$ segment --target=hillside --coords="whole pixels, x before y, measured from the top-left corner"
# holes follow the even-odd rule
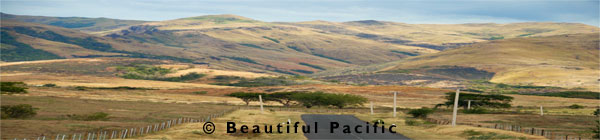
[[[37,16],[15,15],[3,13],[0,13],[2,20],[12,20],[24,22],[28,22],[37,23],[55,26],[67,28],[80,30],[86,32],[96,32],[106,30],[110,30],[128,26],[139,24],[146,22],[147,21],[131,20],[124,20],[104,18],[96,18],[74,17],[57,17]]]
[[[317,29],[328,33],[341,34],[355,36],[360,38],[395,44],[420,47],[441,50],[458,47],[472,43],[513,38],[520,38],[546,36],[565,34],[584,33],[591,33],[600,32],[599,28],[588,25],[576,23],[563,23],[541,22],[518,23],[502,24],[489,23],[483,24],[410,24],[394,22],[367,20],[360,21],[342,22],[342,23],[322,21],[316,21],[293,23],[287,23],[289,24]]]
[[[449,48],[456,48],[474,43],[513,38],[526,38],[548,36],[562,34],[598,32],[598,28],[582,24],[562,23],[525,23],[503,24],[451,24],[445,25],[423,24],[410,24],[372,20],[345,22],[314,21],[293,23],[275,22],[265,22],[234,15],[210,15],[155,22],[141,22],[134,24],[125,24],[121,27],[100,29],[92,32],[85,27],[68,29],[55,26],[21,22],[3,19],[2,25],[3,33],[6,37],[2,49],[8,55],[3,55],[2,61],[22,61],[67,58],[96,57],[125,57],[173,60],[180,62],[210,65],[212,68],[278,74],[310,74],[328,70],[393,62],[420,55],[434,54]],[[18,16],[3,14],[5,16],[30,22],[49,24],[48,20],[23,20],[34,16]],[[83,21],[72,20],[77,23],[83,23]]]
[[[404,60],[360,68],[341,70],[338,73],[354,75],[364,70],[377,71],[374,75],[381,74],[423,74],[440,78],[471,80],[485,79],[497,83],[502,83],[522,85],[553,86],[571,88],[583,88],[597,90],[599,70],[600,65],[598,52],[600,43],[599,34],[597,33],[585,34],[560,35],[543,37],[517,38],[478,43],[463,47],[449,50],[434,54],[412,57]],[[331,72],[325,75],[336,75]]]

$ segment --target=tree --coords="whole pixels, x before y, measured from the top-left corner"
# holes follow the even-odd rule
[[[307,108],[312,108],[310,107],[316,106],[323,105],[322,102],[324,100],[320,99],[323,98],[323,92],[306,92],[308,93],[296,94],[292,95],[292,99],[300,103]]]
[[[304,106],[308,108],[310,108],[313,106],[334,106],[339,108],[343,108],[347,106],[356,106],[361,105],[367,102],[367,99],[361,96],[348,94],[335,94],[319,92],[308,92],[306,93],[298,93],[291,96],[293,100],[299,102]]]
[[[296,94],[304,94],[301,92],[275,92],[277,93],[268,94],[266,99],[270,101],[273,101],[278,102],[282,104],[286,107],[288,107],[292,104],[294,100],[293,100],[292,96]]]
[[[462,107],[466,109],[468,105],[468,100],[472,100],[471,105],[471,107],[478,107],[483,106],[481,107],[503,108],[509,108],[511,107],[510,103],[513,99],[513,97],[503,95],[495,94],[487,94],[489,95],[483,94],[482,94],[460,93],[459,95],[460,95],[458,102],[458,106]],[[436,107],[442,106],[446,106],[448,107],[453,106],[454,102],[455,92],[448,92],[447,94],[446,92],[446,97],[447,101],[441,104],[436,105]]]
[[[239,98],[243,100],[246,104],[248,106],[251,101],[258,101],[259,99],[259,97],[257,96],[262,95],[264,98],[266,94],[264,93],[256,93],[240,92],[236,92],[234,93],[228,94],[227,96]]]
[[[33,108],[31,105],[27,104],[21,104],[17,105],[2,105],[1,108],[1,117],[2,119],[11,118],[27,118],[35,116],[37,114],[36,112],[37,108]]]
[[[330,105],[340,108],[340,109],[347,106],[356,106],[361,105],[367,102],[367,99],[363,97],[357,95],[345,94],[324,94],[324,98],[322,98],[323,100],[322,99],[323,104]]]

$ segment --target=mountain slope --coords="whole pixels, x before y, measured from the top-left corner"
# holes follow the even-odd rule
[[[468,67],[495,73],[490,81],[493,82],[514,84],[568,87],[580,87],[593,89],[597,89],[600,63],[600,58],[598,53],[600,44],[600,37],[598,33],[585,34],[561,35],[545,37],[518,38],[478,43],[465,47],[445,51],[438,53],[410,58],[402,62],[395,66],[385,68],[379,71],[393,71],[413,69],[429,69],[439,67],[455,66]]]
[[[37,23],[55,26],[67,28],[80,30],[86,32],[95,32],[115,29],[119,28],[139,24],[144,23],[147,21],[131,20],[124,20],[104,18],[95,18],[73,17],[58,17],[36,16],[14,15],[10,14],[0,13],[0,16],[3,21],[8,20],[12,20],[24,22],[28,22]]]
[[[540,22],[500,24],[489,23],[487,24],[410,24],[370,20],[356,21],[339,23],[322,21],[315,21],[295,23],[290,24],[322,30],[325,32],[349,35],[356,36],[362,38],[397,44],[422,47],[440,50],[456,47],[477,42],[513,38],[519,38],[545,36],[580,33],[595,33],[600,31],[598,27],[576,23],[562,23]]]
[[[234,15],[210,15],[155,22],[146,22],[136,25],[102,29],[96,32],[86,32],[86,27],[69,29],[53,26],[7,20],[2,20],[2,33],[14,37],[16,41],[31,46],[22,50],[15,50],[15,46],[22,46],[15,43],[4,42],[3,52],[12,51],[23,56],[35,56],[25,52],[34,52],[50,59],[88,57],[128,57],[172,60],[187,63],[206,64],[214,68],[258,72],[285,74],[310,74],[327,70],[392,62],[421,55],[433,54],[449,48],[455,48],[478,42],[485,42],[492,39],[499,40],[514,38],[527,38],[560,34],[598,32],[598,28],[581,24],[559,23],[475,24],[456,24],[444,25],[422,24],[409,24],[371,20],[347,22],[335,22],[317,21],[293,23],[271,22],[264,22]],[[43,59],[45,58],[22,58],[10,60],[3,58],[2,61],[22,61]],[[477,78],[472,76],[458,76],[459,79]],[[9,55],[14,58],[19,55]]]

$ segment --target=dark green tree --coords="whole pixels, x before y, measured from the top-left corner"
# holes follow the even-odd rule
[[[261,96],[264,97],[267,95],[264,93],[258,93],[242,92],[237,92],[229,94],[227,96],[239,98],[243,100],[246,104],[248,106],[251,101],[258,101],[259,99],[259,95],[263,95]]]
[[[312,108],[310,107],[324,105],[323,101],[322,97],[323,98],[325,93],[321,92],[309,92],[305,93],[291,95],[293,100],[298,102],[307,108]]]
[[[482,107],[503,108],[510,108],[511,106],[510,102],[514,99],[510,96],[501,95],[497,94],[482,94],[464,93],[460,93],[459,95],[458,106],[462,107],[466,109],[468,105],[468,100],[472,100],[471,105],[471,107]],[[447,92],[445,98],[447,101],[441,104],[436,105],[436,107],[443,106],[451,107],[454,103],[455,92]]]
[[[304,94],[301,92],[275,92],[277,93],[268,94],[267,96],[267,100],[269,101],[273,101],[278,102],[282,104],[286,107],[288,107],[292,104],[294,100],[293,100],[292,96],[296,94]]]
[[[22,82],[0,82],[0,93],[2,94],[6,94],[23,93],[27,93],[26,88],[27,90],[26,84]]]

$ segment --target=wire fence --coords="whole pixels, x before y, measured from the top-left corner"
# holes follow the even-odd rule
[[[14,138],[14,140],[77,140],[97,140],[116,139],[120,139],[137,138],[149,134],[151,134],[168,129],[175,126],[188,123],[202,123],[210,121],[212,119],[224,116],[226,114],[234,111],[238,109],[231,109],[220,112],[211,114],[206,116],[195,118],[185,117],[168,120],[158,123],[156,123],[145,126],[136,127],[119,129],[120,130],[100,130],[91,132],[79,133],[71,133],[73,134],[65,133],[61,133],[53,135],[44,135],[27,138]]]

